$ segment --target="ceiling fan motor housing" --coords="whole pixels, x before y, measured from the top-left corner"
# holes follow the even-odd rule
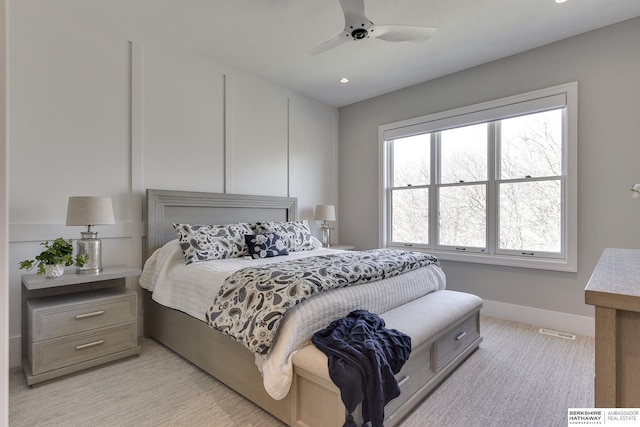
[[[368,37],[368,32],[366,29],[362,28],[357,28],[351,32],[351,36],[356,40],[364,39],[364,38]]]

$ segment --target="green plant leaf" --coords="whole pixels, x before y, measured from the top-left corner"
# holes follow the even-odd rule
[[[35,260],[27,260],[20,262],[20,268],[29,270],[36,266],[38,267],[37,274],[41,275],[46,273],[46,265],[64,264],[66,267],[75,264],[80,267],[84,266],[88,260],[86,255],[73,258],[73,248],[72,239],[66,240],[62,238],[57,238],[52,241],[45,241],[40,244],[45,248],[40,254],[35,257]]]

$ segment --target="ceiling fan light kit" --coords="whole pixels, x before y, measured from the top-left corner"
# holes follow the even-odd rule
[[[415,42],[422,42],[427,40],[437,30],[434,28],[421,26],[403,25],[394,24],[390,25],[376,25],[365,16],[364,9],[364,0],[339,0],[344,15],[345,23],[344,30],[337,36],[317,46],[308,52],[312,55],[317,55],[340,45],[351,40],[358,41],[371,38],[375,38],[390,42],[402,42],[406,41]]]

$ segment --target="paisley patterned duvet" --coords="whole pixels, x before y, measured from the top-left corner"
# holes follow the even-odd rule
[[[227,278],[206,316],[208,324],[234,339],[255,353],[263,355],[267,354],[277,333],[278,328],[287,310],[323,291],[370,282],[392,277],[422,267],[436,263],[437,259],[429,254],[385,249],[377,249],[361,252],[346,252],[275,263],[266,266],[248,267],[235,272]]]

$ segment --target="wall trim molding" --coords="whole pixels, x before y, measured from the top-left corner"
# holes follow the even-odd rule
[[[34,223],[32,224],[9,224],[9,243],[28,242],[38,242],[53,239],[58,237],[78,239],[83,228],[78,226],[71,227],[64,224],[56,224]],[[127,221],[123,222],[118,222],[114,225],[102,226],[96,226],[94,230],[99,232],[100,239],[113,238],[140,238],[144,236],[146,232],[146,222],[142,221],[140,222]]]
[[[595,317],[583,316],[531,307],[511,304],[489,300],[484,300],[484,304],[480,314],[488,316],[500,318],[556,330],[594,337],[595,335]]]

